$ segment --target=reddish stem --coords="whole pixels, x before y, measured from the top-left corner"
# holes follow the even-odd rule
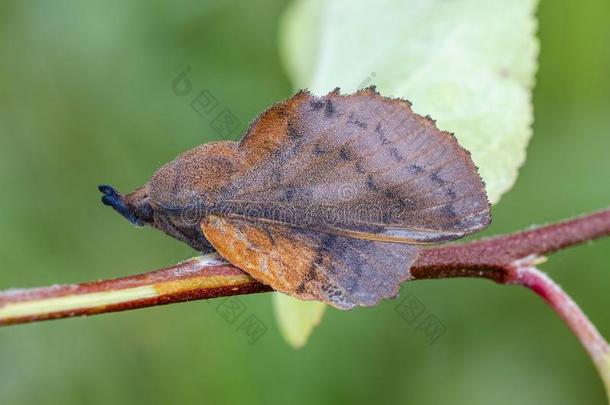
[[[458,244],[428,249],[420,258],[412,271],[416,279],[421,279],[455,277],[483,277],[492,279],[503,284],[508,271],[513,262],[531,255],[542,256],[562,249],[605,236],[610,235],[610,208],[601,211],[582,216],[569,220],[511,234],[493,237],[463,244]]]
[[[608,344],[588,318],[571,298],[545,273],[532,266],[527,259],[516,263],[508,278],[507,283],[521,285],[526,287],[532,290],[546,301],[564,321],[581,342],[596,363],[601,359],[608,355],[610,348]]]
[[[12,324],[126,310],[207,298],[271,291],[271,288],[258,282],[237,268],[226,263],[212,260],[205,263],[198,259],[191,259],[178,265],[148,273],[111,280],[97,281],[73,285],[66,285],[0,292],[0,325]],[[610,234],[610,208],[602,211],[566,221],[516,233],[462,244],[446,245],[424,250],[411,270],[413,280],[454,277],[485,277],[500,283],[510,283],[514,262],[531,255],[542,255]],[[13,305],[19,303],[20,307]]]
[[[610,346],[590,320],[570,297],[545,273],[534,267],[536,256],[531,256],[522,260],[515,262],[513,267],[507,276],[506,283],[521,285],[530,289],[544,299],[563,320],[579,340],[592,359],[604,383],[609,400],[610,398]]]
[[[516,233],[461,244],[441,246],[424,250],[411,270],[412,280],[454,277],[484,277],[503,284],[516,284],[528,287],[544,298],[566,323],[579,339],[591,356],[599,371],[610,398],[610,350],[606,341],[569,296],[545,274],[536,269],[534,265],[543,255],[610,234],[610,209],[601,211],[566,221]],[[5,325],[126,310],[206,298],[271,291],[270,287],[258,282],[242,271],[215,257],[202,257],[189,260],[174,266],[144,274],[116,279],[77,284],[0,292],[0,325]]]

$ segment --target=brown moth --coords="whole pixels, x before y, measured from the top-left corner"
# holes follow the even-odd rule
[[[470,156],[451,134],[439,130],[431,119],[414,114],[408,101],[380,96],[372,86],[350,95],[341,95],[338,89],[320,98],[303,91],[271,107],[255,119],[240,142],[215,142],[202,145],[184,153],[158,170],[147,184],[124,197],[109,186],[101,186],[103,201],[135,224],[153,226],[203,252],[215,250],[234,265],[277,290],[301,299],[322,301],[340,309],[376,305],[380,299],[396,296],[401,282],[409,279],[409,269],[416,259],[420,246],[451,241],[486,228],[490,222],[490,211],[484,185]]]

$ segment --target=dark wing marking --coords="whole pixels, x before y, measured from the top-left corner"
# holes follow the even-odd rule
[[[355,306],[374,306],[381,299],[396,296],[400,283],[409,278],[409,269],[416,258],[418,248],[408,244],[387,243],[357,239],[276,224],[260,223],[239,219],[221,217],[210,215],[202,220],[201,226],[205,236],[219,253],[233,264],[242,269],[258,280],[280,291],[300,299],[322,301],[340,309],[349,309]]]
[[[253,216],[273,222],[288,223],[302,228],[322,230],[351,237],[409,243],[432,243],[452,240],[485,228],[490,222],[489,206],[483,184],[469,155],[451,134],[438,130],[431,119],[415,114],[405,100],[384,98],[369,87],[352,95],[340,95],[337,90],[323,97],[315,97],[303,91],[264,112],[253,123],[237,148],[246,169],[218,196],[223,215],[232,214],[243,217]]]

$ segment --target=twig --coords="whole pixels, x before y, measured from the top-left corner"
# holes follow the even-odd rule
[[[511,234],[498,236],[468,243],[443,246],[427,250],[420,258],[411,272],[416,279],[423,279],[457,277],[480,277],[489,278],[503,284],[513,262],[520,260],[532,255],[541,256],[551,253],[576,245],[610,235],[610,208],[582,216],[569,220]]]
[[[610,208],[605,210],[562,222],[511,234],[460,244],[440,246],[424,250],[411,270],[412,280],[457,277],[480,277],[490,279],[502,284],[518,284],[528,287],[543,297],[569,326],[592,357],[603,379],[610,397],[610,351],[606,342],[588,319],[570,298],[544,274],[533,267],[543,255],[605,236],[610,235]],[[214,255],[191,259],[171,267],[144,274],[111,280],[97,281],[82,284],[62,285],[31,289],[17,289],[0,292],[0,326],[37,321],[112,312],[194,300],[271,291],[270,287],[258,282],[245,273]]]
[[[171,267],[143,274],[116,279],[29,289],[16,289],[0,292],[0,326],[5,325],[126,310],[193,300],[271,291],[271,288],[256,281],[239,269],[213,255],[191,259]],[[514,262],[532,255],[539,256],[610,234],[610,208],[605,210],[562,222],[516,233],[461,244],[445,245],[424,250],[411,270],[413,280],[456,277],[479,277],[488,278],[500,283],[508,283]]]
[[[239,269],[229,264],[217,255],[213,254],[190,259],[170,267],[147,273],[115,279],[28,289],[14,289],[0,292],[0,326],[46,320],[128,310],[187,301],[261,292],[271,291],[271,288],[258,282]]]
[[[539,258],[535,256],[531,256],[515,263],[505,283],[526,286],[544,299],[564,321],[576,336],[589,354],[595,365],[604,383],[609,400],[610,398],[610,347],[594,325],[571,298],[548,275],[534,267]]]

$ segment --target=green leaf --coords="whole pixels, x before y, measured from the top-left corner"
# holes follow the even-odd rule
[[[538,43],[535,35],[536,27],[535,12],[538,0],[382,0],[373,2],[364,0],[299,0],[292,4],[286,12],[281,24],[280,51],[289,74],[297,88],[308,88],[316,94],[324,94],[338,86],[346,94],[374,83],[382,95],[405,98],[411,101],[416,112],[436,118],[439,128],[455,133],[461,145],[470,151],[485,183],[490,201],[497,204],[502,194],[511,188],[525,159],[526,147],[532,132],[533,111],[531,97],[537,63]],[[312,320],[302,320],[309,325]]]
[[[273,300],[276,319],[281,332],[286,341],[294,348],[299,348],[305,345],[315,326],[319,324],[324,313],[326,305],[324,303],[313,301],[301,301],[286,295],[279,293],[273,293]]]

